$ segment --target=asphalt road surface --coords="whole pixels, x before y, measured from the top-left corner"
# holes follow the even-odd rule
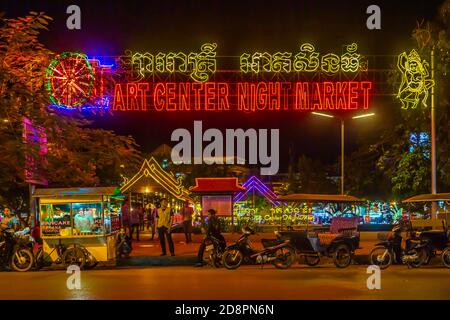
[[[450,270],[439,266],[429,266],[419,269],[409,269],[405,266],[393,266],[381,272],[381,289],[368,290],[367,285],[367,266],[354,265],[344,269],[337,269],[332,264],[315,267],[296,265],[287,270],[278,270],[271,266],[266,266],[262,269],[257,266],[243,266],[237,270],[231,271],[223,269],[185,267],[160,267],[100,269],[85,271],[81,271],[80,278],[81,289],[68,290],[66,282],[69,276],[65,271],[45,271],[21,273],[15,272],[0,272],[0,299],[162,299],[166,300],[177,299],[326,299],[450,299]]]

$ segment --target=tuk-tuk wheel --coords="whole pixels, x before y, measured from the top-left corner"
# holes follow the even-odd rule
[[[345,268],[349,266],[352,260],[352,254],[350,248],[347,244],[341,244],[337,245],[334,251],[333,261],[336,267],[341,268]]]

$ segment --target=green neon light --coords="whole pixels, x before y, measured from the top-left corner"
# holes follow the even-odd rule
[[[52,104],[70,109],[83,105],[89,98],[93,88],[94,76],[92,67],[85,54],[74,52],[64,52],[52,59],[46,71],[46,79],[45,86]]]
[[[418,53],[413,49],[408,56],[406,52],[401,53],[398,57],[397,66],[402,75],[401,83],[396,97],[401,101],[403,109],[408,109],[410,108],[415,109],[421,101],[423,106],[427,107],[426,103],[429,93],[429,89],[435,85],[434,79],[429,79],[428,64],[427,60],[422,60]]]

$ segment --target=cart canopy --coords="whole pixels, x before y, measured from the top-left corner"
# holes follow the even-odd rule
[[[401,202],[407,203],[416,202],[425,202],[444,201],[450,201],[450,193],[438,193],[434,194],[423,194],[414,196],[406,199]]]
[[[33,198],[39,198],[39,204],[60,203],[92,202],[100,202],[105,200],[105,197],[115,196],[119,194],[119,190],[115,187],[92,187],[82,188],[75,187],[73,188],[40,188],[35,190],[33,194]]]
[[[339,195],[319,194],[291,194],[284,196],[279,196],[277,200],[280,201],[293,201],[314,202],[363,202],[364,200],[354,196],[346,195]]]

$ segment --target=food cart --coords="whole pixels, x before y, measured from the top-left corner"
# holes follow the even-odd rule
[[[57,247],[75,245],[83,246],[99,262],[115,262],[115,254],[116,239],[120,226],[120,198],[119,191],[114,187],[96,187],[92,188],[44,188],[36,189],[33,195],[37,200],[37,219],[40,223],[41,235],[43,242],[43,250],[54,261],[58,261],[60,253]]]

